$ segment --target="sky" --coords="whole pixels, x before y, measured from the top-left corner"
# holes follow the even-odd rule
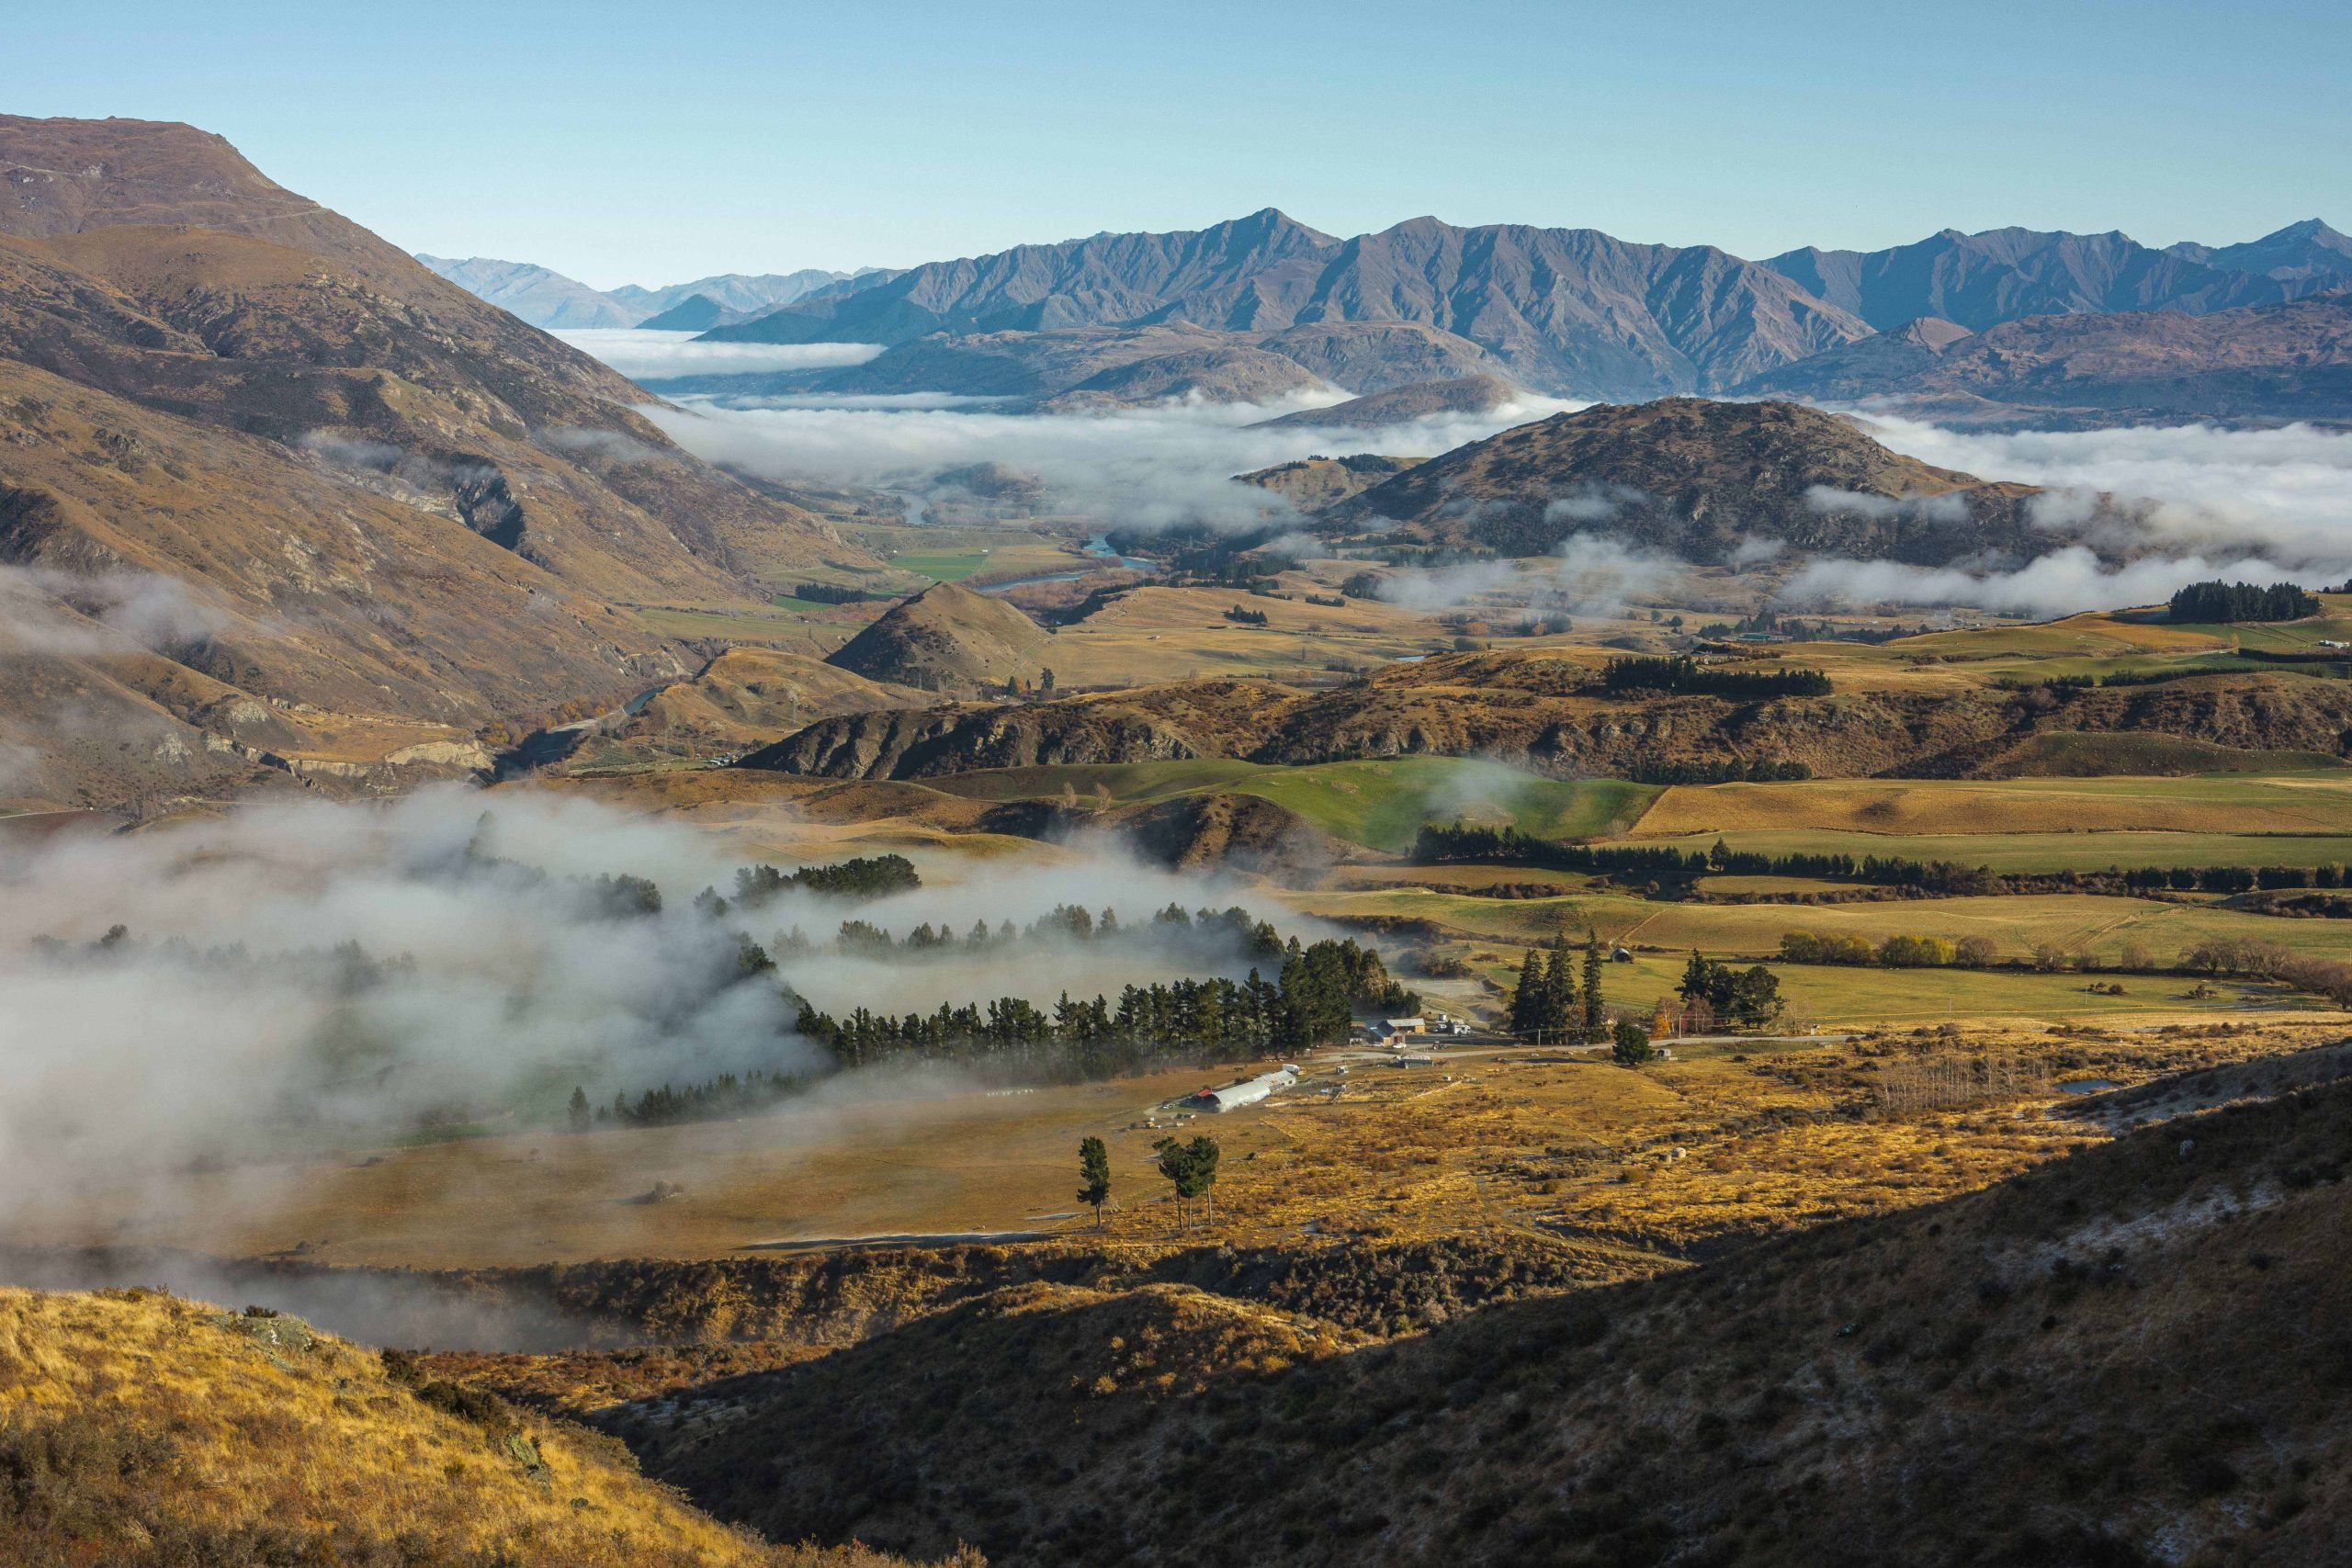
[[[1600,228],[1629,241],[1713,244],[1755,257],[1808,243],[1866,249],[2005,224],[2229,243],[2315,215],[2352,228],[2352,6],[2307,0],[1923,5],[1896,0],[1352,3],[827,4],[271,4],[0,0],[8,113],[184,119],[224,135],[268,175],[417,252],[537,261],[599,287],[673,282],[718,272],[904,265],[1105,231],[1190,229],[1272,205],[1333,234],[1361,233],[1413,217]]]

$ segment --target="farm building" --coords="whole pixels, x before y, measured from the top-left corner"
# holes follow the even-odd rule
[[[1295,1068],[1283,1067],[1221,1088],[1204,1089],[1191,1096],[1186,1102],[1205,1111],[1221,1112],[1262,1101],[1277,1089],[1294,1086],[1298,1081]]]

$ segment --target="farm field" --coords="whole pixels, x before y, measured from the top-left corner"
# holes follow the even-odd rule
[[[1771,784],[1736,784],[1668,788],[1644,816],[1634,833],[1644,839],[1670,839],[1693,834],[1795,830],[1894,838],[2008,838],[2021,835],[2140,832],[2208,837],[2223,826],[2231,837],[2278,834],[2352,836],[2352,770],[2338,768],[2257,777],[2233,774],[2177,777],[2035,777],[1996,780],[1815,780]]]
[[[1790,661],[1824,669],[1843,690],[1961,690],[1984,686],[1996,680],[2041,681],[2064,676],[2156,673],[2209,666],[2218,669],[2282,671],[2292,667],[2232,656],[2240,648],[2276,651],[2317,651],[2322,639],[2352,640],[2352,595],[2321,594],[2326,613],[2309,620],[2275,626],[2175,625],[2132,612],[2092,612],[2051,622],[1972,627],[1905,637],[1882,646],[1816,642],[1771,644]]]
[[[1878,834],[1849,830],[1785,829],[1768,830],[1718,830],[1634,840],[1641,845],[1704,852],[1719,840],[1732,850],[1777,856],[1797,853],[1840,853],[1860,858],[1873,855],[1983,867],[2000,873],[2087,872],[2169,865],[2313,866],[2352,862],[2352,831],[2267,834],[2218,830],[2160,830],[2129,829],[1934,835]]]
[[[1476,759],[1417,757],[1286,767],[1216,759],[995,770],[939,777],[926,782],[948,793],[990,801],[1057,797],[1066,786],[1085,796],[1101,785],[1116,806],[1138,805],[1211,789],[1255,795],[1283,806],[1340,839],[1392,852],[1408,851],[1425,822],[1461,820],[1515,828],[1551,840],[1582,838],[1620,830],[1637,822],[1658,789],[1617,780],[1558,781]]]
[[[2129,942],[2142,943],[2159,961],[2169,962],[2185,944],[2219,938],[2250,938],[2318,956],[2340,956],[2346,943],[2340,921],[2272,918],[2207,907],[2118,897],[2021,895],[1823,905],[1679,903],[1644,900],[1619,894],[1585,894],[1542,899],[1500,899],[1398,888],[1392,891],[1291,894],[1287,900],[1303,912],[1341,919],[1423,920],[1453,936],[1524,943],[1547,941],[1563,929],[1578,937],[1589,926],[1605,941],[1683,952],[1695,948],[1711,955],[1760,957],[1777,953],[1781,933],[1793,929],[1879,941],[1894,934],[1987,937],[2003,959],[2028,959],[2041,944],[2088,953],[2112,965]]]
[[[1289,599],[1250,595],[1237,590],[1146,586],[1119,596],[1082,621],[1061,629],[1054,639],[1054,666],[1066,686],[1137,686],[1196,677],[1325,675],[1332,668],[1354,669],[1450,648],[1452,637],[1423,614],[1376,602],[1351,600],[1340,606],[1308,604],[1302,594]],[[1269,617],[1263,626],[1232,622],[1225,613],[1237,605]]]

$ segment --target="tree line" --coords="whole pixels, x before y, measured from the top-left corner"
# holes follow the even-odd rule
[[[2256,890],[2352,887],[2352,864],[2334,863],[2313,866],[2195,865],[2007,873],[1952,862],[1829,852],[1796,852],[1776,855],[1731,849],[1721,840],[1705,851],[1645,846],[1590,845],[1547,840],[1506,827],[1458,823],[1425,825],[1417,835],[1413,858],[1429,863],[1493,863],[1606,875],[1682,887],[1710,874],[1788,877],[1891,886],[1946,897],[2038,893],[2084,894],[2194,891],[2231,894]]]
[[[2216,580],[2189,584],[2174,592],[2167,606],[2170,620],[2199,623],[2279,622],[2301,619],[2319,614],[2323,605],[2315,597],[2292,582],[2275,582],[2265,587],[2245,582],[2232,584]]]
[[[1017,1076],[1063,1081],[1102,1078],[1170,1064],[1250,1060],[1276,1051],[1299,1051],[1345,1039],[1355,1009],[1417,1012],[1420,998],[1390,977],[1378,953],[1349,938],[1303,946],[1293,938],[1273,980],[1253,968],[1242,982],[1218,976],[1125,987],[1118,998],[1073,998],[1066,992],[1047,1010],[1015,996],[899,1016],[860,1006],[835,1017],[800,998],[796,1027],[845,1068],[895,1061],[945,1061],[985,1066]]]
[[[1580,986],[1576,953],[1563,931],[1547,948],[1532,947],[1525,954],[1508,1011],[1510,1032],[1541,1042],[1548,1035],[1555,1042],[1594,1042],[1602,1038],[1607,1027],[1602,988],[1603,961],[1598,936],[1589,931],[1582,948]]]
[[[892,853],[876,856],[858,857],[834,863],[806,865],[787,874],[772,865],[759,864],[738,869],[735,878],[735,904],[754,909],[794,889],[841,898],[870,900],[921,888],[921,877],[906,856]],[[722,900],[718,913],[727,911]]]
[[[1783,696],[1814,696],[1829,694],[1833,688],[1828,677],[1820,670],[1734,671],[1702,664],[1689,655],[1660,658],[1631,657],[1609,660],[1603,666],[1600,686],[1611,694],[1640,690],[1672,694],[1712,694],[1747,699]]]
[[[1803,929],[1784,932],[1779,942],[1782,960],[1796,964],[1889,967],[1988,967],[1997,961],[1997,947],[1990,939],[1977,934],[1957,939],[1900,933],[1889,936],[1875,944],[1858,935],[1821,935]]]
[[[831,946],[837,953],[859,957],[959,958],[1001,952],[1030,942],[1114,942],[1130,939],[1163,952],[1172,945],[1204,956],[1233,954],[1249,961],[1267,962],[1284,954],[1284,942],[1275,928],[1236,905],[1219,912],[1204,908],[1193,913],[1173,903],[1154,914],[1148,926],[1131,931],[1119,923],[1115,910],[1106,907],[1098,915],[1077,904],[1063,904],[1023,929],[1007,919],[992,930],[983,918],[960,938],[949,925],[922,922],[900,937],[863,919],[842,920]],[[814,955],[820,949],[797,926],[773,938],[770,950],[780,962]]]

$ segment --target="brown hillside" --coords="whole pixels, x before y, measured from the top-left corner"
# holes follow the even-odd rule
[[[932,691],[1003,682],[1015,677],[1034,684],[1047,659],[1047,634],[1021,611],[1000,599],[948,582],[939,582],[898,604],[827,658],[827,664],[873,680],[920,686]]]
[[[729,749],[759,744],[782,732],[838,714],[926,705],[935,699],[921,690],[870,680],[808,655],[752,647],[737,647],[717,655],[691,678],[661,688],[637,712],[611,728],[610,735],[617,740],[671,740],[687,742],[699,749]]]
[[[1387,519],[1419,539],[1487,547],[1506,555],[1540,554],[1583,529],[1602,530],[1702,561],[1720,560],[1748,538],[1778,539],[1804,550],[1937,563],[1989,548],[2026,548],[2050,536],[2033,532],[2024,504],[2033,487],[1989,482],[1894,454],[1844,420],[1793,403],[1733,403],[1674,397],[1640,405],[1603,405],[1524,425],[1452,451],[1357,497],[1330,513],[1335,525],[1360,527]],[[1863,498],[1846,502],[1827,491]]]
[[[581,702],[609,702],[682,667],[676,655],[619,607],[635,603],[740,602],[788,564],[871,565],[796,507],[755,493],[680,451],[633,410],[645,395],[602,366],[442,280],[362,229],[274,186],[217,139],[180,126],[0,118],[0,163],[12,168],[12,202],[0,215],[0,560],[71,578],[161,576],[211,608],[210,635],[130,649],[145,665],[82,649],[80,673],[0,698],[1,726],[54,728],[53,696],[74,680],[158,698],[159,660],[232,688],[240,713],[282,704],[322,707],[343,739],[304,753],[319,765],[377,764],[420,743],[471,745],[462,731]],[[50,797],[218,783],[175,756],[228,745],[304,748],[310,719],[285,716],[266,738],[209,724],[164,701],[187,730],[145,735],[122,750],[113,776],[42,745],[34,793]],[[424,735],[358,731],[424,720]]]
[[[1238,482],[1250,484],[1282,496],[1300,512],[1315,512],[1332,506],[1402,472],[1423,459],[1361,454],[1340,457],[1310,457],[1235,476]]]
[[[1290,874],[1328,865],[1338,854],[1329,836],[1287,808],[1256,795],[1204,791],[1117,812],[1108,819],[1144,854],[1180,871],[1218,867]]]

